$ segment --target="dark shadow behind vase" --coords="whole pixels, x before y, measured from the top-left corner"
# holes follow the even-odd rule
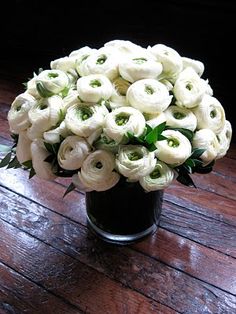
[[[161,213],[163,197],[163,190],[149,192],[145,192],[139,183],[129,183],[121,179],[117,185],[106,191],[98,192],[96,191],[86,192],[86,207],[88,224],[91,230],[98,236],[108,242],[119,244],[128,244],[139,240],[156,231],[158,226]]]

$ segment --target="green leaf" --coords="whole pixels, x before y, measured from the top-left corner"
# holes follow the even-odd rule
[[[14,168],[14,169],[22,167],[21,166],[21,165],[18,160],[16,156],[9,162],[9,163],[7,167],[7,169]]]
[[[205,151],[207,149],[198,148],[194,148],[192,153],[190,157],[196,159],[194,158],[199,158]]]
[[[0,168],[4,167],[8,165],[11,159],[12,152],[11,151],[1,160],[0,164]]]
[[[149,144],[155,143],[155,142],[159,140],[159,138],[163,139],[163,135],[162,137],[161,134],[164,130],[166,125],[166,122],[164,122],[158,125],[148,133],[147,134],[145,137],[145,141]]]
[[[22,165],[27,169],[31,169],[33,167],[32,164],[32,160],[29,160],[22,163]]]
[[[147,149],[151,152],[155,151],[157,148],[153,142],[152,144],[146,145]]]
[[[195,163],[193,159],[189,158],[185,161],[185,163],[184,164],[190,167],[195,167]]]
[[[188,186],[193,187],[197,188],[196,187],[192,179],[188,173],[187,172],[183,172],[181,171],[176,179],[176,180],[182,184]]]
[[[194,168],[194,172],[202,174],[206,174],[210,173],[213,169],[213,167],[215,162],[214,159],[211,163],[205,166],[201,166]]]
[[[37,90],[41,97],[46,98],[50,97],[55,94],[53,94],[53,93],[49,91],[45,88],[44,87],[42,83],[40,82],[39,81],[36,85]]]
[[[76,187],[72,182],[67,188],[63,196],[63,198],[69,193],[73,191],[73,189],[74,191]]]
[[[11,151],[11,147],[8,147],[10,146],[0,144],[0,152],[7,153]]]
[[[48,152],[50,152],[52,155],[54,152],[53,145],[49,143],[45,142],[44,141],[44,145]]]
[[[29,175],[29,179],[31,179],[36,173],[33,167],[30,169]]]

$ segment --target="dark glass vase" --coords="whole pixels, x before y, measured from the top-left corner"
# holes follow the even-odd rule
[[[124,180],[121,179],[117,185],[106,191],[100,192],[94,191],[86,193],[86,206],[88,225],[99,237],[108,242],[120,244],[128,244],[137,241],[150,234],[156,231],[159,221],[162,207],[163,191],[145,192],[139,183],[128,183]]]

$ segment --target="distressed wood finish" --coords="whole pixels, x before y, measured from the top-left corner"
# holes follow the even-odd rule
[[[101,242],[88,231],[86,220],[84,195],[76,190],[63,199],[62,195],[70,181],[58,179],[53,182],[44,182],[36,177],[28,180],[28,172],[21,169],[0,170],[0,314],[19,313],[49,313],[70,314],[79,313],[140,314],[165,313],[220,313],[236,313],[236,160],[236,147],[233,143],[227,157],[217,161],[213,173],[203,176],[193,176],[198,189],[187,188],[176,182],[165,190],[163,208],[159,229],[155,234],[138,243],[125,247],[114,246]],[[23,91],[20,85],[0,79],[0,144],[12,145],[7,120],[9,105],[17,94]]]

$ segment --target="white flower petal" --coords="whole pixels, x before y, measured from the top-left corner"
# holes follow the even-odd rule
[[[143,112],[152,114],[159,113],[163,111],[168,107],[171,102],[172,96],[170,96],[166,86],[154,79],[145,79],[134,82],[129,88],[127,92],[127,98],[129,103],[135,108]]]
[[[111,83],[109,79],[105,76],[101,74],[92,74],[79,78],[77,82],[77,89],[79,96],[83,101],[87,102],[91,102],[95,103],[100,101],[102,99],[106,100],[107,99],[111,97],[113,90],[112,84]]]
[[[197,119],[193,112],[190,110],[186,108],[182,108],[177,106],[169,106],[165,111],[166,123],[168,126],[180,128],[185,128],[190,130],[193,131],[196,129],[197,123]]]
[[[31,144],[31,140],[28,138],[27,133],[26,131],[22,131],[19,133],[18,142],[16,148],[16,155],[19,162],[22,163],[24,162],[32,159],[31,154],[31,150],[30,148]]]
[[[222,131],[218,134],[217,133],[217,138],[220,145],[219,151],[218,152],[216,158],[217,159],[223,158],[226,154],[229,148],[232,136],[232,128],[231,123],[227,120],[226,120]]]
[[[64,72],[60,70],[45,70],[40,73],[36,78],[36,85],[39,93],[41,92],[40,91],[46,94],[57,94],[64,90],[65,88],[69,86],[70,81],[68,75]]]
[[[133,135],[138,137],[144,132],[145,128],[145,119],[141,112],[134,108],[130,107],[120,107],[107,114],[104,121],[104,133],[109,137],[119,143],[123,140],[123,138],[128,132],[133,133]]]
[[[182,56],[183,66],[184,70],[185,68],[190,67],[194,69],[197,74],[201,77],[204,71],[204,65],[201,61],[192,59],[191,58],[183,57]]]
[[[158,148],[155,152],[157,158],[166,163],[175,166],[177,166],[183,163],[190,157],[192,149],[190,141],[183,134],[178,131],[172,130],[166,130],[162,132],[163,136],[167,137],[167,140],[157,141],[154,145]]]
[[[148,192],[153,191],[166,189],[172,182],[174,178],[174,171],[163,162],[159,161],[156,161],[156,164],[154,170],[149,174],[143,177],[141,177],[139,181],[142,187]]]

